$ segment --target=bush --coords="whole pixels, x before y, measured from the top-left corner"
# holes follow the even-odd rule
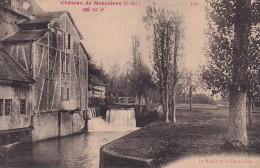
[[[114,98],[110,96],[105,98],[105,103],[108,105],[113,105],[114,103]]]
[[[89,107],[98,107],[102,105],[106,104],[104,100],[101,98],[95,97],[91,97],[93,98],[89,98],[89,104],[88,102]]]

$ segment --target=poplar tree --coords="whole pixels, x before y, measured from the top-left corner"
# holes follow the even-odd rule
[[[209,61],[207,69],[203,76],[207,81],[208,87],[213,90],[213,93],[224,92],[230,94],[229,123],[228,128],[228,142],[234,146],[245,146],[249,145],[246,127],[246,94],[254,82],[255,83],[260,82],[249,77],[254,73],[260,69],[259,58],[259,46],[256,42],[259,37],[259,33],[255,32],[255,31],[259,25],[259,5],[256,7],[259,1],[251,2],[251,0],[207,0],[207,15],[209,26],[207,34],[209,40],[206,54],[208,55]]]
[[[153,67],[158,84],[160,89],[163,107],[163,110],[165,114],[165,122],[168,123],[169,121],[169,104],[170,104],[169,100],[172,100],[172,121],[176,123],[176,117],[175,113],[176,109],[175,96],[176,88],[178,77],[178,59],[180,56],[180,51],[181,47],[180,43],[183,36],[183,17],[179,13],[175,12],[165,9],[157,9],[154,7],[147,7],[146,12],[146,16],[144,16],[144,21],[146,24],[147,31],[151,33],[148,37],[152,42],[152,48],[153,52],[151,56],[151,59],[153,63]]]

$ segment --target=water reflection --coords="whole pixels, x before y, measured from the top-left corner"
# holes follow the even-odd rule
[[[131,131],[117,132],[108,131],[106,132],[92,132],[84,134],[76,135],[71,136],[58,139],[52,139],[36,143],[27,143],[18,145],[10,149],[6,153],[5,157],[0,165],[3,167],[31,167],[40,168],[42,167],[47,168],[51,167],[60,168],[75,168],[79,167],[92,168],[99,168],[99,151],[101,146],[130,132]]]

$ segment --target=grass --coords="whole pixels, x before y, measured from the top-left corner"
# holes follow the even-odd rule
[[[248,129],[248,136],[250,141],[250,145],[248,148],[244,148],[228,151],[223,149],[222,147],[227,139],[228,127],[228,109],[217,110],[216,105],[193,105],[193,111],[190,112],[187,105],[179,105],[177,108],[177,124],[166,124],[162,121],[154,122],[146,126],[115,141],[108,146],[110,149],[120,154],[137,157],[154,159],[154,164],[158,166],[166,163],[171,162],[186,156],[216,154],[260,154],[260,109],[256,109],[253,113],[253,125],[251,129]]]

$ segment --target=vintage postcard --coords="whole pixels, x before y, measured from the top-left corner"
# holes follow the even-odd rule
[[[259,51],[260,31],[260,0],[231,1],[221,0],[0,0],[0,167],[7,168],[17,167],[50,168],[121,168],[125,167],[134,168],[158,167],[167,168],[255,168],[260,167],[260,57]]]

